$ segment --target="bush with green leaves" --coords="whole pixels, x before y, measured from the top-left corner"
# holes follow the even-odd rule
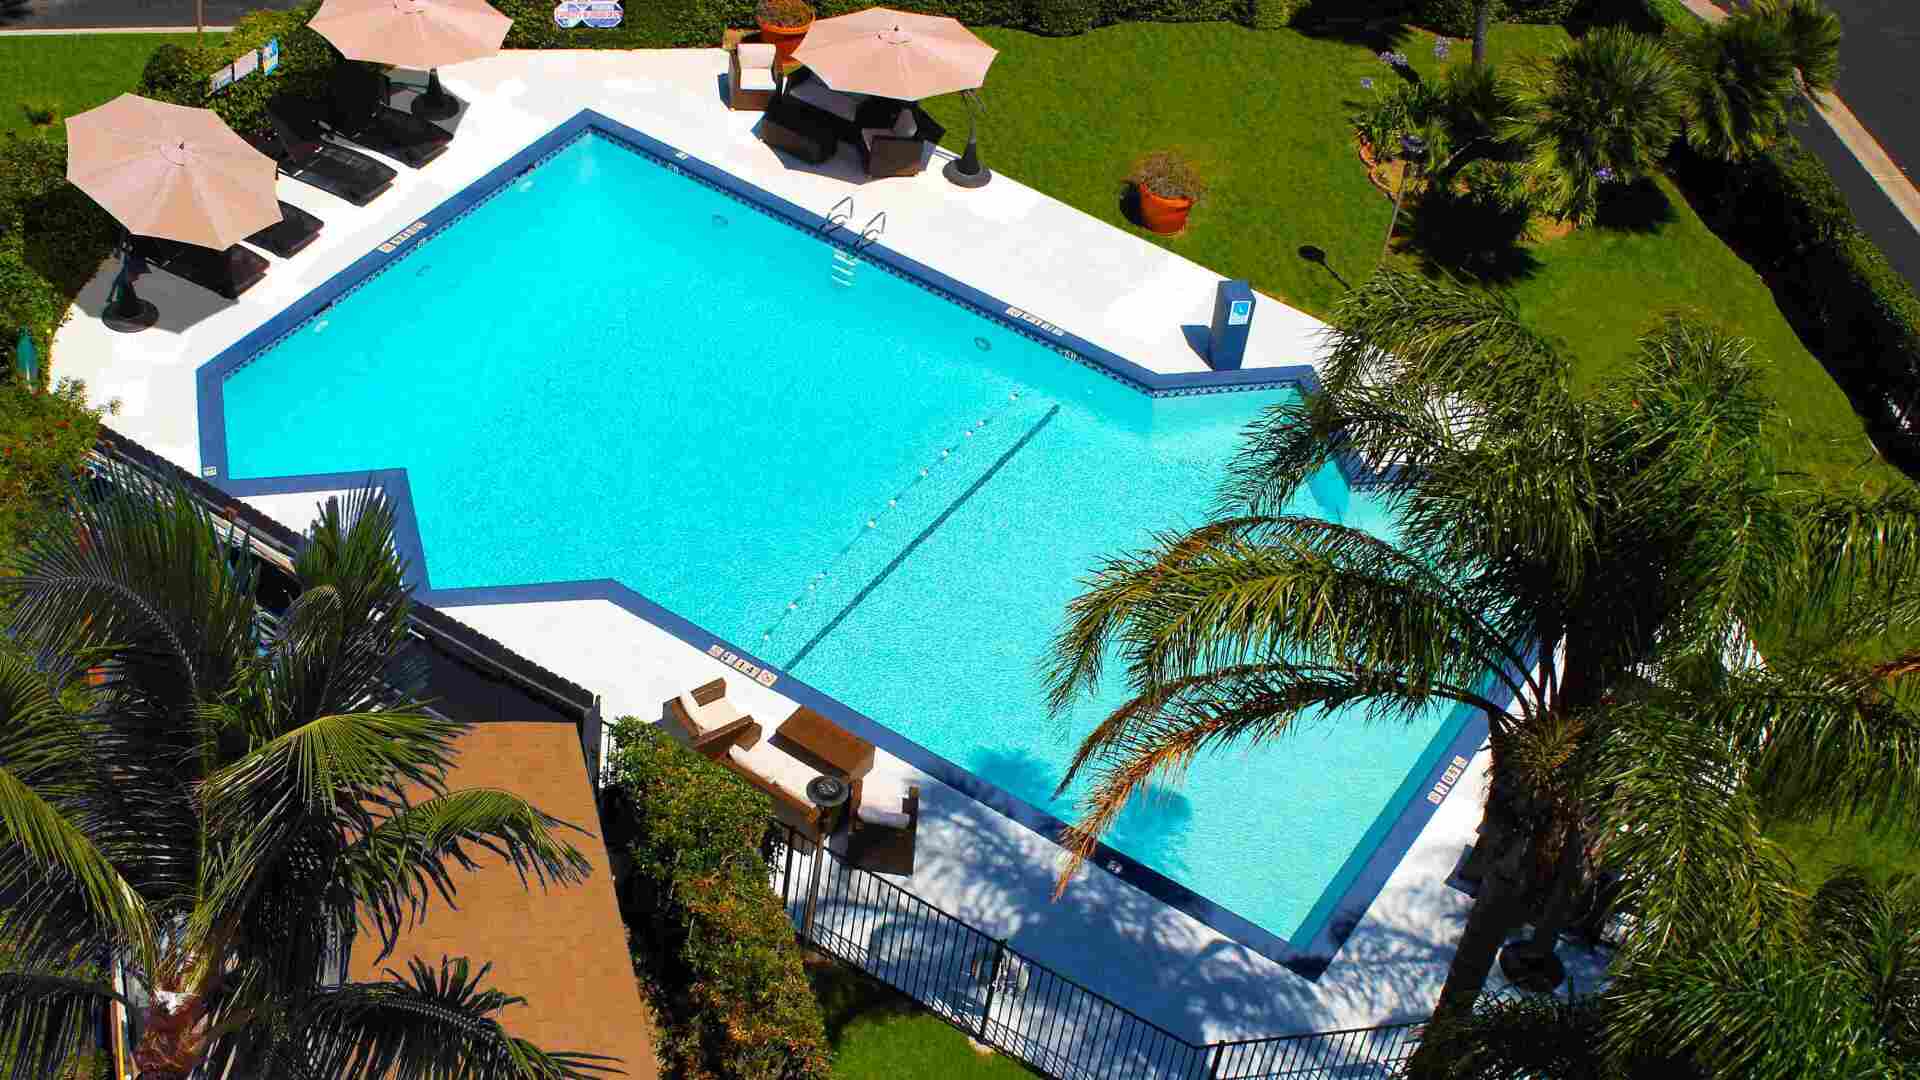
[[[602,795],[602,831],[612,857],[622,913],[633,940],[635,964],[647,984],[661,1032],[655,1047],[670,1071],[689,1080],[825,1080],[829,1072],[828,1045],[818,1004],[803,970],[790,919],[770,884],[762,847],[772,821],[769,797],[652,726],[625,717],[611,728],[615,749]]]
[[[54,333],[66,317],[73,299],[111,253],[118,227],[110,215],[65,179],[66,143],[35,135],[9,135],[0,138],[0,369],[14,370],[17,336],[24,329],[32,341],[45,372]]]
[[[83,383],[64,378],[51,391],[41,392],[11,380],[0,381],[0,551],[11,551],[41,526],[58,515],[86,453],[98,437],[100,420],[106,410],[88,405]]]
[[[244,15],[225,38],[209,46],[163,45],[154,51],[144,69],[139,93],[157,100],[214,110],[234,131],[253,135],[270,129],[265,106],[277,94],[314,99],[325,97],[329,76],[340,55],[335,48],[307,25],[321,0],[312,0],[290,11],[260,10]],[[271,74],[258,71],[210,94],[210,80],[214,72],[272,40],[278,40],[280,62]]]

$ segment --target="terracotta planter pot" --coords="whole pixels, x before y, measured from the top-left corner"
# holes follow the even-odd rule
[[[1149,230],[1161,234],[1177,233],[1186,227],[1193,200],[1187,197],[1171,198],[1160,196],[1142,185],[1136,184],[1142,221]]]
[[[760,42],[774,45],[776,49],[776,64],[783,65],[790,63],[794,51],[804,38],[814,20],[810,19],[800,25],[788,26],[772,23],[764,19],[757,19],[760,30]]]

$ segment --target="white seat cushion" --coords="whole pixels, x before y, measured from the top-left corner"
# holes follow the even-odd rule
[[[820,773],[774,747],[769,740],[764,740],[749,749],[736,745],[729,748],[729,758],[740,767],[765,780],[802,805],[810,805],[806,792],[806,785]]]
[[[683,693],[680,697],[680,703],[695,727],[697,735],[705,735],[739,718],[742,714],[725,697],[703,706],[696,703],[690,693]]]
[[[771,91],[775,89],[775,81],[771,70],[756,68],[743,68],[741,74],[741,89],[745,91]]]
[[[857,106],[861,98],[836,91],[817,78],[804,82],[788,91],[789,96],[820,108],[847,121],[854,121],[856,114]]]
[[[875,826],[899,830],[907,829],[913,823],[910,815],[900,810],[892,810],[881,808],[869,800],[864,800],[856,813],[861,822]]]
[[[742,43],[737,46],[738,58],[743,69],[756,68],[770,71],[774,63],[777,51],[775,45],[763,43]]]

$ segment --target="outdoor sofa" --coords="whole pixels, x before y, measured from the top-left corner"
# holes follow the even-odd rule
[[[423,167],[446,151],[452,139],[450,131],[390,105],[390,83],[383,73],[364,64],[345,60],[335,65],[331,79],[332,99],[328,122],[336,135],[399,161],[412,168]]]
[[[845,810],[857,815],[861,806],[865,779],[874,764],[875,748],[809,708],[799,708],[770,736],[764,736],[762,726],[725,699],[725,679],[718,679],[666,701],[663,716],[680,728],[695,749],[768,794],[773,800],[776,816],[819,843],[838,823],[839,809],[827,810],[812,803],[805,792],[809,782],[819,776],[835,776],[849,784]]]
[[[397,176],[397,171],[365,154],[329,140],[314,107],[303,101],[282,95],[270,100],[266,109],[271,126],[270,132],[248,141],[278,163],[282,174],[348,201],[355,206],[363,206],[386,191]]]
[[[869,178],[918,174],[924,168],[930,144],[936,145],[946,132],[918,103],[840,93],[803,70],[788,81],[767,106],[761,129],[762,140],[810,164],[822,164],[831,159],[841,142],[853,146],[859,154]]]

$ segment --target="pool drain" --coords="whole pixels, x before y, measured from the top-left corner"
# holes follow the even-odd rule
[[[990,342],[983,337],[976,336],[973,340],[977,348],[982,351],[991,351],[992,346]]]
[[[716,213],[711,216],[712,224],[716,227],[725,227],[729,225],[728,218],[720,214]]]

